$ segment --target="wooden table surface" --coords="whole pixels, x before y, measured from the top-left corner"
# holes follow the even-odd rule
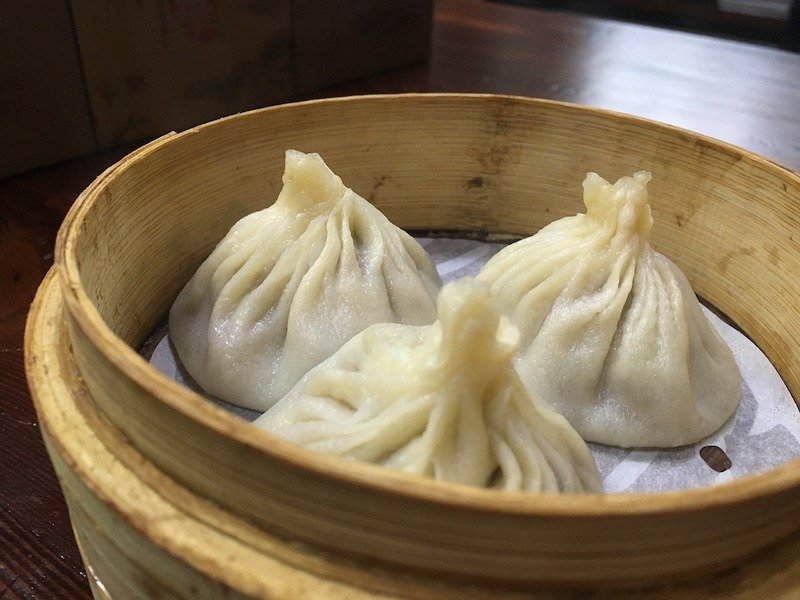
[[[428,63],[325,90],[317,96],[418,91],[478,92],[526,95],[568,101],[636,114],[701,132],[755,151],[793,170],[800,170],[800,55],[752,45],[639,26],[475,0],[441,0],[436,3],[432,53]],[[56,230],[75,197],[98,173],[132,148],[126,148],[78,159],[0,181],[0,374],[0,600],[23,598],[91,598],[86,576],[71,534],[66,508],[40,436],[23,369],[23,329],[28,308],[37,287],[51,263]]]

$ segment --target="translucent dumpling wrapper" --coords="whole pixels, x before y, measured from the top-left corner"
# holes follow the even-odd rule
[[[521,338],[517,364],[522,380],[531,392],[540,395],[565,417],[586,440],[625,447],[672,447],[693,443],[716,431],[734,412],[740,396],[740,373],[729,348],[706,319],[685,275],[669,259],[653,250],[648,240],[653,222],[646,188],[651,173],[641,172],[622,178],[613,185],[591,172],[583,183],[586,213],[564,218],[548,225],[533,236],[506,247],[487,263],[477,277],[489,285],[502,310],[519,329]]]
[[[255,425],[291,442],[322,453],[363,461],[443,481],[515,491],[580,493],[603,491],[599,473],[587,446],[567,421],[526,390],[513,367],[513,355],[517,346],[518,332],[493,306],[487,288],[467,279],[445,285],[438,298],[438,321],[429,326],[373,325],[347,343],[332,357],[308,373],[288,395],[255,421]]]
[[[243,218],[234,225],[180,293],[169,312],[169,335],[180,359],[189,374],[210,394],[240,406],[263,411],[276,402],[310,369],[337,351],[346,341],[373,323],[390,322],[419,325],[432,323],[436,317],[435,298],[441,283],[431,259],[413,238],[389,222],[380,211],[344,185],[318,155],[291,151],[287,151],[283,187],[274,205]]]

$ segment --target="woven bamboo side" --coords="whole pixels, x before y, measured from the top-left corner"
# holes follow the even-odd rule
[[[66,330],[64,303],[51,273],[43,283],[31,311],[26,338],[26,367],[45,441],[62,486],[96,600],[172,598],[252,598],[296,600],[323,598],[330,600],[377,600],[381,598],[491,600],[544,600],[585,597],[585,593],[556,588],[537,587],[536,591],[516,592],[495,587],[483,588],[453,578],[437,579],[403,571],[378,570],[373,563],[355,563],[345,557],[322,556],[248,525],[177,484],[144,458],[96,410],[75,363]],[[788,600],[797,596],[800,577],[800,534],[796,534],[731,572],[711,577],[706,575],[683,584],[623,592],[608,590],[591,593],[596,600],[629,597],[645,600],[770,598]]]
[[[730,146],[677,129],[603,111],[529,99],[460,95],[331,99],[272,108],[236,116],[154,142],[112,167],[85,191],[66,220],[57,244],[57,261],[76,361],[97,408],[145,457],[187,487],[257,527],[355,562],[371,561],[385,568],[521,586],[560,581],[589,585],[663,581],[731,566],[800,527],[800,462],[714,488],[662,494],[596,497],[505,494],[438,483],[312,454],[259,432],[156,373],[132,350],[163,315],[177,291],[232,222],[277,196],[284,148],[319,151],[346,182],[405,228],[525,234],[580,208],[580,182],[587,169],[611,179],[644,167],[653,171],[654,242],[684,269],[697,290],[741,326],[772,359],[796,397],[800,389],[799,296],[800,223],[796,217],[800,178],[774,164]]]

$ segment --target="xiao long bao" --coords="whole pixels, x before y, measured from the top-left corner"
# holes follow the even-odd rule
[[[731,351],[706,319],[685,275],[669,259],[653,250],[648,241],[653,222],[647,196],[650,173],[640,172],[612,184],[590,172],[583,183],[586,213],[564,218],[548,225],[533,236],[508,246],[491,259],[478,275],[497,298],[501,309],[520,330],[521,340],[516,365],[527,388],[553,405],[586,440],[624,447],[672,447],[693,443],[716,431],[734,412],[740,395],[740,375]]]
[[[169,334],[179,357],[189,374],[210,394],[239,406],[264,411],[282,397],[307,371],[329,357],[349,339],[371,324],[385,322],[419,325],[432,323],[436,315],[434,300],[441,283],[431,259],[413,238],[389,222],[381,212],[348,188],[325,164],[319,155],[288,150],[282,189],[274,205],[239,220],[195,273],[175,301],[169,315]]]
[[[496,311],[486,287],[469,279],[446,284],[438,298],[438,321],[426,327],[376,323],[345,344],[336,354],[309,372],[288,395],[255,421],[255,425],[291,442],[322,453],[364,461],[442,481],[514,491],[582,493],[603,491],[600,476],[587,446],[567,421],[526,390],[512,365],[518,338],[517,329]]]

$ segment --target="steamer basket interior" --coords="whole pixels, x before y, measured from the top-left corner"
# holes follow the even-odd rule
[[[731,564],[800,527],[800,462],[717,488],[646,496],[592,497],[511,495],[437,483],[315,455],[255,431],[155,372],[134,352],[167,311],[181,287],[236,219],[268,205],[279,193],[285,149],[318,152],[347,185],[379,207],[396,224],[406,229],[529,235],[551,221],[581,211],[581,181],[588,170],[612,179],[643,169],[652,171],[653,245],[681,266],[699,295],[723,312],[760,346],[775,365],[796,399],[800,390],[800,279],[799,177],[769,161],[700,135],[628,116],[554,102],[512,97],[468,95],[412,95],[344,98],[287,105],[238,115],[153,141],[108,170],[83,193],[60,230],[56,259],[75,357],[96,406],[142,455],[183,485],[255,525],[353,560],[524,585],[568,578],[589,583],[639,582],[687,575],[712,563],[718,569]],[[403,514],[401,525],[387,525],[387,515]]]

